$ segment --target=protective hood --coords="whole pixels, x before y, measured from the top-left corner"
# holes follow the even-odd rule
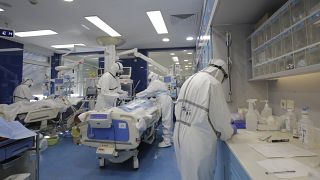
[[[113,64],[110,70],[110,73],[114,76],[116,76],[117,73],[122,73],[123,71],[123,65],[119,62],[117,62]]]
[[[227,65],[224,60],[218,59],[213,59],[209,62],[209,66],[203,69],[202,71],[206,72],[210,74],[214,77],[220,82],[223,82],[224,79],[228,78]]]
[[[155,80],[159,80],[159,75],[155,73],[151,72],[150,72],[148,76],[148,81],[151,82]]]
[[[33,80],[30,78],[25,78],[22,82],[21,84],[29,86],[29,87],[33,85]]]

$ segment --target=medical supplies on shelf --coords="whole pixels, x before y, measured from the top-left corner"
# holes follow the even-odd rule
[[[251,35],[252,65],[253,79],[261,79],[281,76],[286,71],[293,74],[302,72],[306,73],[310,72],[309,67],[313,69],[320,69],[314,66],[320,64],[319,56],[320,54],[320,40],[319,36],[320,30],[319,26],[320,16],[320,2],[313,0],[290,0],[276,12],[262,25]],[[300,68],[299,72],[293,71]]]

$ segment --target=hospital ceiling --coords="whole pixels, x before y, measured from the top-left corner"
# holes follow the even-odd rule
[[[15,37],[13,40],[27,44],[32,44],[51,49],[51,45],[82,43],[89,47],[97,47],[96,37],[108,35],[99,29],[84,18],[86,16],[98,16],[118,32],[119,32],[126,41],[119,49],[140,48],[144,49],[151,48],[190,47],[195,46],[195,41],[186,41],[187,36],[197,37],[201,12],[203,4],[203,0],[111,0],[74,0],[74,2],[68,3],[61,0],[38,0],[37,4],[33,5],[27,0],[0,0],[0,7],[6,10],[0,13],[0,27],[11,28],[18,32],[26,31],[50,29],[58,33],[57,35],[44,36],[38,37]],[[146,13],[146,11],[160,10],[164,18],[169,34],[157,34]],[[182,16],[172,16],[172,15],[194,14],[189,19]],[[170,42],[161,42],[164,37],[170,38]]]
[[[214,17],[212,22],[213,26],[231,25],[250,24],[255,24],[267,13],[269,13],[269,16],[284,4],[288,1],[286,0],[220,0]]]
[[[185,76],[190,75],[191,75],[193,71],[191,66],[195,64],[191,63],[193,62],[194,52],[193,50],[185,50],[181,49],[183,50],[162,51],[149,52],[149,57],[153,59],[163,66],[168,67],[169,67],[175,64],[176,62],[173,61],[172,57],[177,57],[178,59],[178,63],[180,64],[181,68],[181,75]],[[161,75],[166,75],[164,74],[155,67],[149,64],[148,63],[148,68],[149,70]]]

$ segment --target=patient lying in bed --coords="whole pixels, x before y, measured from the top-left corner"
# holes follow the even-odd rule
[[[15,120],[16,116],[19,114],[21,114],[26,113],[31,111],[36,110],[43,108],[59,108],[60,110],[60,112],[64,112],[71,104],[67,101],[65,99],[59,98],[57,99],[48,99],[42,100],[35,102],[22,102],[22,101],[14,103],[9,105],[5,104],[0,104],[0,116],[9,121],[11,121]]]

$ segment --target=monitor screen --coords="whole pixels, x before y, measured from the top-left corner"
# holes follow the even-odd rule
[[[121,90],[128,92],[128,95],[129,97],[132,96],[132,84],[131,83],[129,84],[121,84]]]
[[[131,76],[131,67],[123,67],[123,71],[122,75],[129,76]]]
[[[171,81],[171,76],[165,76],[164,79],[165,84],[166,83],[170,83]]]

